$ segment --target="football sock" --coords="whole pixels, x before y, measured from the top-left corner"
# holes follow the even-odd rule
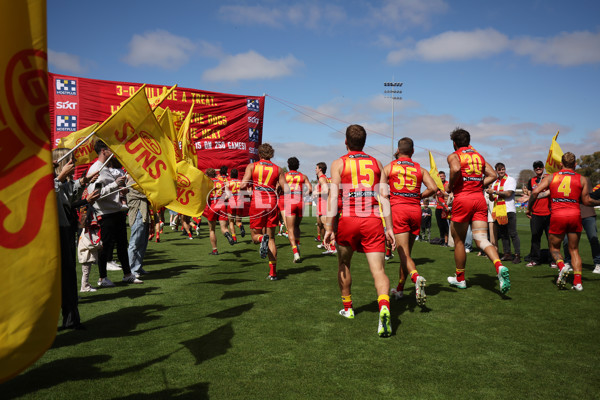
[[[573,285],[581,284],[582,282],[582,277],[581,273],[574,273],[574,276]]]
[[[400,279],[396,289],[398,292],[402,292],[404,289],[404,287],[405,279]]]
[[[321,241],[321,236],[319,233],[317,236],[317,240],[320,241]]]
[[[276,266],[276,262],[270,261],[269,262],[269,268],[270,270],[269,275],[271,276],[275,276],[277,275]]]
[[[416,269],[410,273],[410,277],[413,283],[415,283],[417,279],[419,276],[418,272]]]
[[[391,257],[391,248],[387,247],[386,246],[386,251],[385,255],[389,257],[390,255]]]
[[[237,240],[236,235],[234,232],[232,235],[233,240],[236,241]]]
[[[562,268],[566,265],[564,265],[564,262],[561,258],[560,260],[557,260],[556,263],[558,267],[559,271],[563,269]]]
[[[297,246],[293,246],[292,248],[293,254],[297,254],[298,252],[298,250]]]
[[[456,278],[458,282],[464,281],[465,279],[465,269],[458,269],[457,267],[456,272]]]
[[[352,296],[350,295],[347,296],[342,296],[341,295],[344,308],[345,312],[346,311],[351,308],[352,308]]]
[[[387,306],[388,309],[390,309],[390,304],[389,299],[390,301],[389,295],[385,294],[381,294],[383,295],[378,296],[378,301],[379,309],[380,311],[383,306]]]
[[[504,265],[502,263],[499,259],[497,259],[493,261],[496,271],[497,274],[499,272],[499,268]]]

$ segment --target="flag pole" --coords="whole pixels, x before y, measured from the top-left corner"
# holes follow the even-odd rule
[[[93,131],[83,140],[75,146],[67,153],[57,160],[57,163],[59,163],[73,153],[76,149],[80,147],[93,135],[94,135],[95,131]]]
[[[103,196],[99,197],[98,200],[109,196],[115,193],[120,191],[121,190],[130,188],[135,184],[130,184],[132,185],[128,185],[122,188],[119,188],[113,191],[108,193]]]

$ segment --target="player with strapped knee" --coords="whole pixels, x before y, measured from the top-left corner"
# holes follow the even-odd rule
[[[325,241],[328,245],[333,239],[337,239],[338,251],[338,281],[344,307],[339,313],[346,318],[355,318],[352,306],[351,288],[352,280],[350,270],[351,259],[355,251],[365,253],[374,282],[378,298],[379,314],[378,336],[387,337],[391,335],[389,292],[389,281],[384,268],[384,256],[386,239],[395,246],[387,189],[383,189],[384,185],[379,185],[382,167],[379,161],[363,152],[367,134],[361,125],[350,125],[346,131],[346,146],[349,152],[331,164],[331,182],[325,225]],[[379,206],[380,202],[388,229],[384,232]],[[336,233],[334,231],[334,222],[340,210],[341,212]],[[338,199],[341,195],[341,210],[338,209]]]
[[[494,263],[500,286],[500,290],[504,295],[510,288],[509,270],[501,262],[497,250],[487,239],[487,204],[484,196],[483,187],[488,185],[497,179],[497,174],[493,167],[470,145],[470,134],[466,130],[457,128],[450,135],[455,151],[447,159],[450,169],[450,176],[448,185],[449,191],[454,194],[451,223],[451,233],[455,244],[454,255],[456,267],[456,275],[448,278],[449,285],[466,290],[465,272],[466,254],[464,243],[469,225],[471,225],[473,237],[477,245],[488,257]]]
[[[414,152],[414,144],[412,139],[405,137],[398,141],[397,159],[393,161],[384,168],[381,178],[381,185],[389,184],[389,194],[394,232],[396,241],[396,245],[400,259],[399,276],[399,282],[396,288],[391,288],[391,293],[397,300],[402,297],[406,276],[409,275],[415,286],[417,304],[421,306],[425,304],[426,297],[425,290],[426,281],[424,277],[419,275],[411,255],[412,248],[415,240],[421,229],[421,209],[420,202],[422,198],[428,198],[436,192],[437,186],[427,171],[411,158]],[[421,194],[422,182],[427,187]]]
[[[582,263],[578,248],[580,238],[582,230],[580,202],[587,206],[600,206],[600,201],[591,198],[588,181],[575,171],[576,159],[574,153],[568,152],[562,156],[562,169],[555,173],[545,176],[531,194],[526,212],[528,217],[536,200],[541,192],[549,187],[552,209],[549,228],[549,242],[550,252],[559,269],[559,273],[556,284],[562,290],[565,286],[570,269],[565,264],[559,251],[565,235],[567,235],[569,251],[571,255],[571,263],[574,274],[574,279],[572,289],[579,291],[583,290],[581,279],[582,269]]]

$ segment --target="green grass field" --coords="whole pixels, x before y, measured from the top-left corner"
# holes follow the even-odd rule
[[[189,240],[167,227],[160,243],[149,243],[145,267],[149,272],[143,285],[123,285],[82,295],[79,308],[86,331],[59,331],[52,347],[39,361],[13,380],[0,385],[1,399],[373,399],[585,399],[600,398],[597,372],[600,367],[599,341],[600,337],[600,275],[592,274],[591,251],[584,233],[580,247],[584,262],[583,292],[559,291],[554,284],[557,271],[546,266],[528,268],[510,263],[512,289],[506,297],[500,294],[492,263],[474,253],[467,255],[467,290],[450,288],[445,278],[454,273],[452,249],[416,242],[413,252],[419,271],[427,280],[427,306],[422,309],[415,304],[413,284],[407,284],[403,301],[392,301],[393,337],[385,339],[377,337],[377,299],[364,255],[356,254],[353,261],[353,296],[356,318],[348,321],[337,314],[341,304],[336,275],[337,258],[323,255],[314,242],[315,218],[308,217],[303,221],[302,264],[293,264],[289,243],[285,237],[278,237],[280,281],[265,280],[269,268],[247,236],[232,248],[219,234],[219,257],[209,257],[208,227],[202,224],[200,239]],[[519,231],[524,256],[530,249],[529,221],[519,213]],[[385,266],[393,285],[397,282],[398,255]],[[122,273],[109,271],[109,277],[118,283]],[[92,275],[93,283],[98,278],[97,268]]]

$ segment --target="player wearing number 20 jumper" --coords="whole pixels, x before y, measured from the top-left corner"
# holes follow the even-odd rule
[[[389,184],[393,229],[400,259],[399,282],[396,288],[392,288],[391,293],[397,299],[402,298],[406,276],[410,274],[410,278],[415,285],[415,292],[417,304],[421,306],[425,304],[426,297],[425,292],[426,279],[419,275],[411,255],[411,251],[415,240],[421,229],[421,209],[420,202],[422,198],[426,198],[436,193],[437,188],[435,182],[428,172],[417,163],[411,159],[414,152],[414,145],[412,139],[405,137],[398,141],[398,159],[393,161],[384,168],[381,180],[382,185]],[[427,189],[421,194],[421,186],[424,182]]]
[[[389,292],[389,281],[384,269],[384,255],[386,238],[395,249],[395,239],[393,233],[387,189],[383,190],[384,185],[379,185],[382,167],[379,161],[363,152],[367,134],[361,125],[350,125],[346,131],[346,146],[349,153],[332,162],[331,171],[331,182],[325,226],[325,242],[330,243],[332,239],[337,239],[338,251],[338,280],[344,307],[339,313],[346,318],[355,318],[352,306],[350,264],[354,251],[365,252],[377,293],[380,312],[379,316],[378,335],[383,338],[391,335]],[[333,223],[338,214],[338,196],[342,196],[342,209],[336,234],[334,232]],[[384,232],[379,207],[380,203],[388,229]],[[382,195],[379,203],[377,195]]]
[[[583,290],[581,281],[582,263],[578,250],[578,246],[582,230],[580,209],[579,202],[587,206],[600,206],[600,200],[595,200],[590,197],[587,179],[583,179],[579,174],[575,172],[576,158],[572,152],[566,152],[562,157],[562,169],[556,173],[544,177],[541,182],[532,192],[529,201],[527,215],[531,215],[532,207],[539,194],[548,187],[550,191],[551,205],[551,212],[549,232],[549,242],[550,252],[559,269],[557,285],[560,289],[564,288],[569,271],[569,267],[564,264],[560,251],[560,247],[565,235],[567,235],[569,249],[574,275],[573,285],[572,289],[579,291]]]
[[[259,161],[249,164],[245,171],[244,177],[240,186],[241,191],[253,186],[253,194],[250,209],[250,224],[252,240],[256,244],[260,244],[260,254],[261,258],[269,257],[269,274],[266,279],[277,280],[276,262],[277,258],[277,250],[275,242],[275,229],[278,225],[279,219],[279,209],[277,203],[276,187],[278,183],[283,188],[285,193],[289,192],[289,188],[286,183],[282,169],[269,160],[275,155],[271,144],[264,143],[258,147]],[[267,233],[262,233],[265,228]]]
[[[497,179],[497,174],[493,168],[470,144],[470,134],[466,130],[457,128],[450,135],[455,151],[447,157],[450,170],[448,190],[454,194],[451,224],[451,233],[455,243],[454,255],[456,267],[456,276],[447,278],[450,285],[466,290],[465,272],[466,254],[464,242],[470,224],[477,245],[488,257],[494,264],[500,285],[500,291],[505,294],[510,288],[510,284],[508,268],[502,265],[496,249],[487,238],[487,204],[484,196],[483,187],[488,185]]]

